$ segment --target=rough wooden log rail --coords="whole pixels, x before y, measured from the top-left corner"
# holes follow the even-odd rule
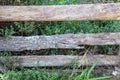
[[[74,62],[79,64],[81,61],[82,56],[78,56],[62,55],[57,55],[49,56],[45,55],[47,56],[17,56],[7,57],[10,58],[10,61],[11,59],[13,63],[14,62],[13,65],[16,66],[22,65],[24,67],[29,67],[42,66],[40,67],[45,66],[49,66],[47,67],[54,66],[66,66],[64,65],[68,66],[73,60]],[[115,56],[111,55],[113,56],[105,55],[87,55],[86,58],[85,58],[83,63],[82,66],[86,66],[93,65],[96,61],[97,60],[100,62],[97,64],[98,66],[109,65],[118,65],[119,62],[120,64],[120,56]],[[0,60],[3,62],[6,60],[2,57],[0,57]],[[17,58],[16,62],[14,61],[12,59],[15,59],[13,58]]]
[[[106,4],[89,4],[73,5],[61,5],[45,6],[0,6],[0,21],[55,21],[72,20],[120,20],[120,3],[108,3]]]
[[[44,36],[33,36],[27,37],[17,36],[8,38],[2,37],[0,37],[0,51],[15,51],[32,50],[49,49],[52,48],[63,48],[76,49],[85,48],[80,46],[81,45],[119,45],[120,43],[120,33],[98,33],[96,34],[64,34],[60,35]]]

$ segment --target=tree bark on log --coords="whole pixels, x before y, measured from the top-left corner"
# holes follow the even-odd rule
[[[13,58],[17,58],[17,62],[14,61],[14,63],[11,63],[15,66],[17,66],[21,65],[25,67],[30,67],[41,66],[39,67],[48,66],[48,67],[55,66],[65,66],[65,65],[67,66],[73,62],[73,61],[78,64],[80,64],[82,56],[78,56],[62,55],[56,55],[52,56],[17,56],[7,57],[11,59]],[[82,66],[86,66],[93,65],[96,61],[97,60],[100,62],[96,65],[100,66],[107,65],[105,66],[112,65],[118,65],[118,64],[120,61],[120,56],[116,56],[100,55],[87,55],[86,58],[85,58],[83,63]],[[2,59],[4,63],[4,58],[2,57],[0,57],[1,61]],[[17,63],[18,62],[20,63]]]
[[[119,45],[120,43],[120,33],[99,33],[97,34],[65,34],[59,35],[43,36],[35,36],[25,37],[19,36],[13,37],[15,36],[9,37],[11,38],[0,37],[0,51],[16,51],[31,50],[35,50],[46,49],[55,48],[74,49],[80,49],[85,47],[79,45]]]
[[[72,20],[120,20],[120,3],[108,3],[106,4],[89,4],[73,5],[60,5],[44,6],[0,6],[0,21],[55,21]]]

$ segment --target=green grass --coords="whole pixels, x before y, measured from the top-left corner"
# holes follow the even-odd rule
[[[85,77],[87,77],[84,75],[88,74],[86,72],[82,73],[80,74],[82,75],[75,76],[70,78],[69,75],[64,73],[64,75],[62,75],[62,74],[58,72],[59,73],[48,73],[35,70],[24,70],[23,72],[21,71],[16,71],[18,72],[12,71],[8,71],[8,72],[4,74],[0,74],[0,80],[103,80],[109,78],[111,78],[111,76],[106,76],[95,78],[90,78],[86,79]]]
[[[97,77],[95,79],[95,75],[94,77],[92,72],[95,67],[97,63],[95,63],[91,68],[87,68],[80,73],[81,74],[76,74],[72,76],[69,76],[71,75],[64,72],[64,74],[59,72],[60,71],[56,72],[53,72],[55,71],[51,72],[41,71],[40,69],[36,68],[37,69],[34,68],[30,70],[31,69],[25,69],[21,71],[16,71],[18,72],[11,70],[13,71],[7,71],[6,73],[2,74],[0,74],[0,80],[104,80],[110,78],[111,78],[111,76],[107,76]]]
[[[62,34],[72,33],[76,34],[81,33],[104,33],[102,32],[106,33],[115,32],[120,32],[120,21],[62,21],[60,22],[14,22],[14,24],[0,29],[0,35],[3,36],[9,36],[16,35],[25,36],[40,35],[47,35]]]

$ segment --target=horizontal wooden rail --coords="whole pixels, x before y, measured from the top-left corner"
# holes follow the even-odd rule
[[[78,56],[62,55],[56,55],[52,56],[17,56],[7,57],[15,63],[12,64],[16,66],[17,66],[21,65],[25,67],[29,67],[42,66],[40,67],[45,66],[49,66],[47,67],[54,66],[65,66],[65,65],[67,66],[74,61],[74,62],[79,64],[81,61],[82,56]],[[109,65],[118,65],[120,61],[120,56],[116,56],[100,55],[87,55],[86,58],[85,58],[83,63],[82,66],[87,66],[92,65],[97,61],[95,60],[99,60],[99,63],[97,64],[98,66]],[[13,59],[16,58],[17,60],[16,62],[14,61],[12,59]],[[3,63],[5,60],[4,58],[1,58],[0,58],[1,60],[3,59]],[[9,59],[7,59],[8,61]]]
[[[120,43],[120,33],[99,33],[97,34],[64,34],[60,35],[44,36],[37,36],[25,37],[19,36],[7,38],[3,37],[0,37],[0,51],[15,51],[32,50],[49,49],[52,48],[61,48],[78,49],[83,48],[81,49],[85,48],[79,45],[119,45]]]
[[[89,4],[73,5],[61,5],[45,6],[0,6],[0,21],[54,21],[71,20],[120,20],[120,3],[108,3],[106,4]]]

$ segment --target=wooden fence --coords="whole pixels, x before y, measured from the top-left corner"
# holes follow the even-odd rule
[[[0,6],[0,21],[56,21],[75,20],[120,20],[120,3],[109,3],[107,4],[91,4],[71,5],[67,5],[47,6]],[[76,49],[80,49],[85,47],[80,45],[120,45],[120,34],[119,32],[117,33],[107,33],[87,34],[63,34],[59,35],[43,36],[30,36],[26,37],[20,36],[12,36],[8,38],[4,37],[0,37],[0,51],[18,51],[31,50],[35,50],[57,48]],[[60,55],[54,55],[48,56],[50,55],[42,56],[34,56],[30,55],[28,56],[17,56],[18,59],[22,66],[27,67],[32,67],[36,65],[41,66],[63,66],[68,64],[74,59],[78,61],[76,62],[81,62],[82,56]],[[84,60],[83,66],[90,65],[91,65],[97,60],[95,59],[99,59],[101,61],[97,64],[100,65],[116,65],[120,63],[120,57],[117,55],[93,55],[91,56],[86,56],[86,58]],[[4,61],[3,57],[0,57],[0,60]],[[20,66],[16,63],[14,63],[15,66]],[[17,57],[15,56],[11,56],[10,58]]]

